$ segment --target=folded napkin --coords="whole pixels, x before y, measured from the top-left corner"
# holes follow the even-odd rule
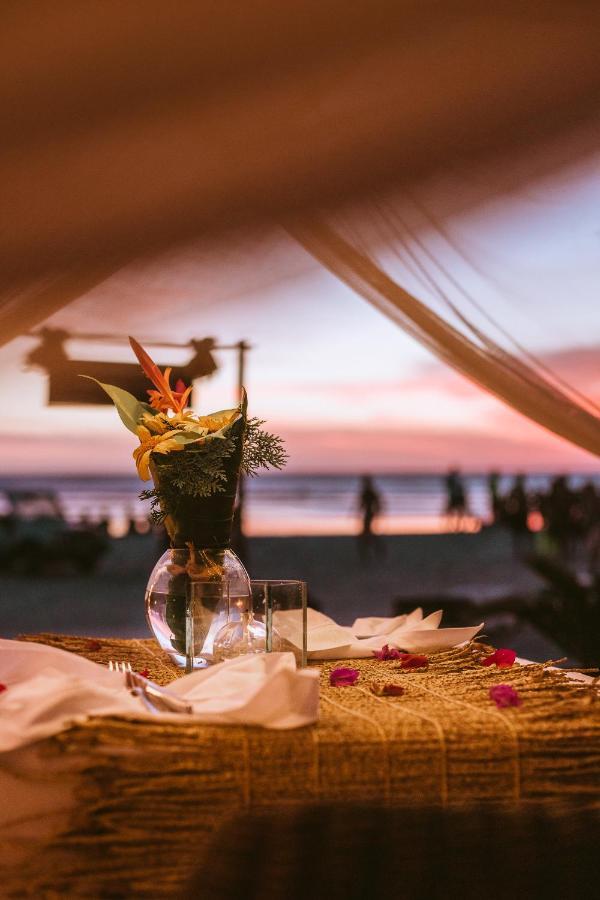
[[[117,716],[134,719],[156,719],[125,687],[123,675],[71,653],[36,643],[0,640],[0,751],[6,751],[56,733],[91,716]],[[275,729],[289,729],[311,724],[317,720],[319,699],[318,672],[314,670],[297,670],[293,653],[273,653],[242,656],[183,677],[170,685],[167,689],[193,706],[193,715],[161,713],[163,720],[208,724],[252,725]]]
[[[356,619],[351,627],[339,626],[330,618],[312,609],[307,609],[307,643],[308,659],[327,660],[371,657],[374,650],[379,650],[386,644],[397,649],[411,652],[418,651],[433,651],[449,648],[470,640],[482,629],[483,623],[475,626],[462,628],[439,628],[443,612],[437,611],[424,618],[422,609],[418,608],[409,614],[392,617],[373,617]],[[300,614],[296,611],[286,612],[274,612],[273,624],[280,636],[295,646],[302,646],[302,626]]]

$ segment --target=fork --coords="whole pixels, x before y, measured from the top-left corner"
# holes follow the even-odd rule
[[[164,711],[188,715],[193,713],[193,707],[179,698],[175,697],[154,683],[145,678],[133,670],[130,662],[121,662],[110,660],[108,664],[108,670],[122,672],[125,676],[125,682],[131,693],[141,698],[147,707],[151,707],[153,712]]]

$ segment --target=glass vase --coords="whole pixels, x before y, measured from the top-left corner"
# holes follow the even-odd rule
[[[215,549],[176,548],[168,550],[161,556],[153,570],[146,589],[146,615],[149,627],[162,649],[168,653],[176,664],[189,670],[204,667],[230,655],[237,655],[248,642],[245,635],[253,622],[249,575],[239,559],[230,548]],[[216,659],[213,648],[215,637],[228,625],[237,630],[237,636],[226,654],[220,653]],[[235,643],[240,646],[235,653]]]
[[[146,589],[146,611],[148,623],[159,644],[177,664],[189,671],[247,652],[265,652],[265,629],[263,624],[254,622],[249,575],[240,560],[230,548],[236,496],[239,482],[245,424],[245,413],[230,429],[234,450],[223,462],[223,479],[219,490],[206,496],[186,492],[184,480],[174,472],[171,461],[164,455],[152,454],[149,467],[155,487],[161,497],[160,503],[171,545],[155,566]],[[182,465],[194,455],[202,462],[202,446],[189,445],[175,457]]]

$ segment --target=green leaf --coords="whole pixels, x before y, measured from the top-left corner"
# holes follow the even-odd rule
[[[233,418],[226,424],[222,428],[217,431],[212,433],[211,437],[220,437],[228,434],[235,424],[239,422],[242,417],[242,413],[239,407],[231,410],[223,411],[231,414],[235,414]]]
[[[184,444],[196,441],[206,436],[206,431],[204,434],[190,431],[184,432],[178,432],[173,435],[172,439],[179,443]]]
[[[239,406],[234,408],[225,409],[212,412],[206,416],[206,418],[219,417],[227,417],[229,418],[239,411]]]
[[[224,426],[224,428],[219,430],[220,431],[210,433],[206,435],[206,441],[219,440],[226,440],[227,436],[224,429],[228,428],[231,426]]]
[[[81,375],[79,377],[89,378],[94,381],[106,392],[113,402],[123,423],[131,432],[136,433],[143,415],[147,410],[147,405],[140,402],[130,393],[116,386],[104,384],[91,376]]]

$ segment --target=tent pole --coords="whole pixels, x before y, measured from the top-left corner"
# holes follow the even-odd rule
[[[241,403],[245,377],[245,372],[246,352],[250,349],[250,345],[244,340],[240,340],[237,344],[238,354],[238,402]],[[243,518],[245,494],[245,481],[243,473],[240,474],[238,489],[238,511],[237,509],[239,534],[243,541],[244,529],[244,522]]]

